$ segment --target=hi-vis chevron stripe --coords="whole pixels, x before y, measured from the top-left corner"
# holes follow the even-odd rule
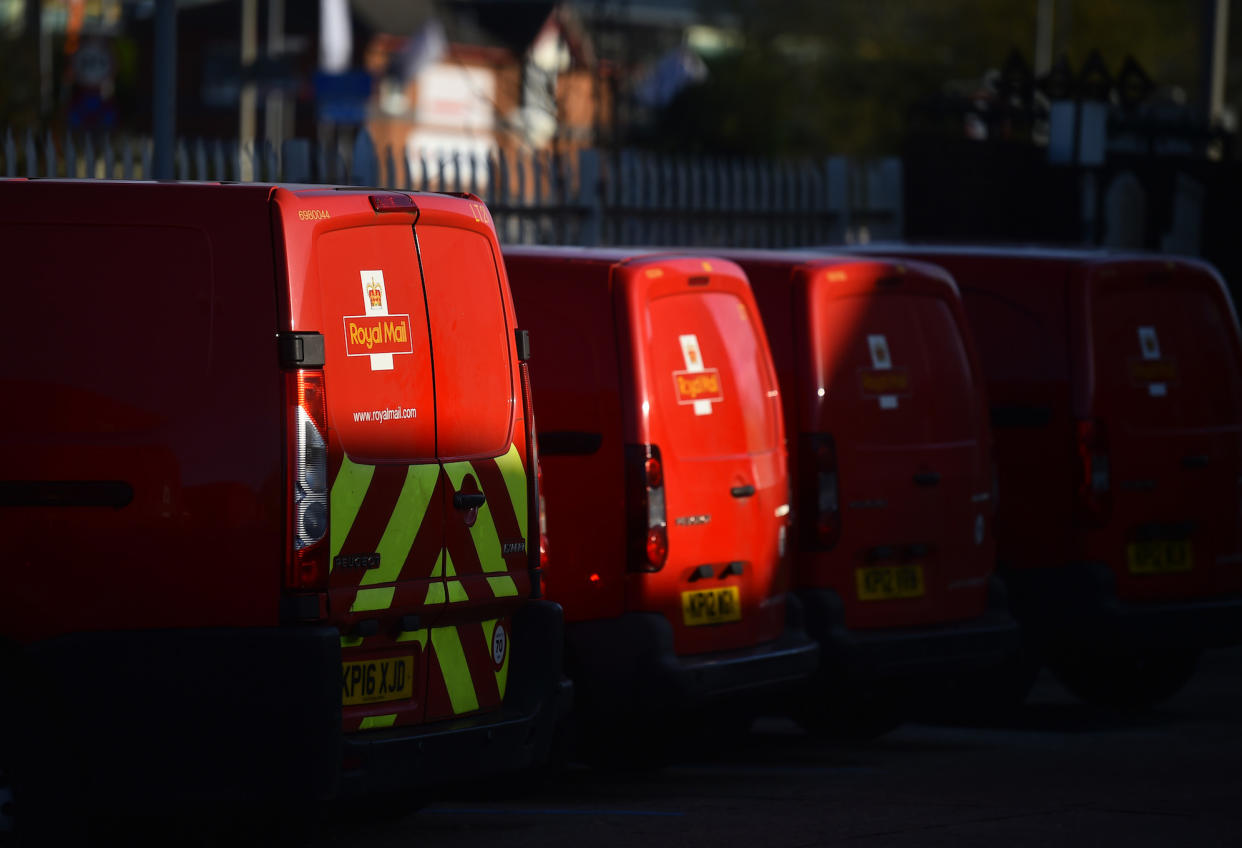
[[[388,727],[498,707],[508,684],[508,618],[470,621],[468,610],[472,602],[494,609],[496,601],[519,598],[527,589],[527,477],[522,450],[515,444],[502,457],[450,463],[369,465],[352,462],[336,445],[330,492],[330,606],[342,623],[394,611],[417,614],[434,626],[397,635],[390,631],[367,638],[343,634],[340,645],[349,659],[414,653],[416,668],[426,670],[423,704],[408,703],[383,704],[382,714],[346,719],[346,730]],[[451,503],[456,491],[481,492],[485,498],[471,525]],[[351,564],[377,555],[378,567],[360,568]],[[446,610],[452,623],[436,627],[437,609]],[[504,646],[500,664],[494,662],[493,646]]]

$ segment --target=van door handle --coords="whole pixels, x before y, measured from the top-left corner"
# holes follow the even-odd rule
[[[1183,457],[1182,462],[1183,466],[1187,468],[1194,469],[1204,468],[1208,466],[1209,462],[1209,455],[1188,455]]]
[[[485,502],[485,495],[482,493],[474,493],[456,492],[453,497],[453,504],[455,508],[462,511],[466,511],[472,509],[477,509],[483,506]]]
[[[730,489],[731,495],[736,498],[744,498],[753,496],[756,492],[754,485],[749,485],[735,486]]]
[[[915,484],[921,486],[936,486],[940,481],[940,474],[937,472],[921,472],[915,474],[913,478]]]

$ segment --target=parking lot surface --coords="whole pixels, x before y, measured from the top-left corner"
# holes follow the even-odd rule
[[[577,766],[553,779],[503,778],[442,793],[416,813],[326,817],[309,839],[314,846],[541,846],[801,846],[846,845],[923,846],[1242,845],[1242,649],[1206,654],[1195,678],[1176,698],[1142,716],[1120,716],[1080,704],[1045,672],[1026,706],[1011,718],[985,725],[912,723],[866,744],[815,740],[784,719],[760,719],[748,734],[721,732],[686,745],[667,768],[645,772],[600,771]]]

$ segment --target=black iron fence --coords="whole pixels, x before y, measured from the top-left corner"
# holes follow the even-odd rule
[[[469,191],[488,202],[502,240],[511,243],[772,247],[841,243],[900,238],[903,233],[903,167],[896,157],[862,160],[838,156],[798,159],[724,158],[659,155],[636,150],[604,151],[588,148],[568,154],[494,151],[486,155],[450,152],[432,157],[385,149],[380,152],[364,130],[350,144],[326,146],[295,138],[278,147],[203,140],[181,140],[176,147],[174,174],[177,179],[349,184],[415,190]],[[0,143],[0,176],[105,179],[142,179],[151,174],[152,147],[149,138],[41,134],[5,132]]]

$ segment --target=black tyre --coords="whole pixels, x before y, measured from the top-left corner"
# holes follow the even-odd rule
[[[1171,697],[1181,690],[1193,675],[1200,652],[1196,649],[1160,649],[1119,656],[1078,655],[1067,653],[1050,662],[1053,673],[1068,690],[1085,702],[1125,712],[1135,712],[1147,709]]]

